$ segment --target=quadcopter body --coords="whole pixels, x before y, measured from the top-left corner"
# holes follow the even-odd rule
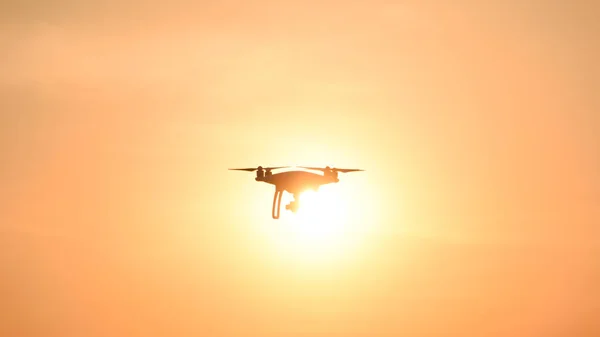
[[[272,210],[272,217],[277,220],[280,215],[280,205],[283,192],[286,191],[294,196],[294,200],[290,204],[286,205],[286,209],[296,213],[299,207],[299,195],[303,192],[311,190],[316,192],[323,185],[339,182],[338,172],[344,173],[358,171],[364,171],[359,169],[344,169],[332,168],[328,166],[324,168],[310,167],[299,167],[301,168],[316,171],[321,171],[322,174],[302,170],[292,171],[287,171],[273,174],[271,170],[286,168],[288,167],[264,167],[260,166],[255,168],[229,169],[252,172],[256,170],[256,181],[270,184],[275,186],[275,191]]]

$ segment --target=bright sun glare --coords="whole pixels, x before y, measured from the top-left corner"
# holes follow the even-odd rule
[[[318,192],[308,191],[301,194],[299,198],[301,207],[296,215],[296,224],[302,225],[297,228],[299,232],[298,235],[309,236],[313,240],[328,240],[333,235],[339,235],[343,228],[346,218],[347,211],[343,200],[333,193],[332,190],[323,189]]]
[[[299,195],[300,207],[297,213],[293,214],[288,211],[282,224],[279,228],[277,241],[280,248],[279,252],[298,261],[310,262],[312,265],[316,262],[324,262],[339,261],[339,259],[347,257],[350,236],[349,206],[347,198],[332,186],[322,186],[318,192],[307,191]],[[289,195],[287,200],[292,200]],[[285,200],[281,200],[283,205]]]

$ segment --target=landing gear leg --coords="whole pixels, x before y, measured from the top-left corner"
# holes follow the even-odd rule
[[[273,200],[272,215],[273,219],[278,219],[280,215],[280,208],[281,200],[283,192],[282,190],[276,189]]]

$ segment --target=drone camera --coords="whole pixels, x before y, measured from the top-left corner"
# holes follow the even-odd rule
[[[296,212],[298,211],[300,205],[299,205],[298,201],[293,201],[286,205],[286,210],[290,210],[295,213]]]

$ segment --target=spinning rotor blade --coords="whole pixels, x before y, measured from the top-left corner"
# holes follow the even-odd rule
[[[228,169],[231,170],[246,171],[250,172],[255,171],[258,169],[256,168],[236,168],[232,169]]]
[[[252,172],[261,169],[268,171],[275,169],[287,168],[290,166],[282,166],[280,167],[267,167],[249,168],[238,168],[228,169],[231,170],[245,171]]]
[[[329,170],[339,172],[345,173],[359,171],[365,171],[361,169],[348,169],[330,168],[331,169],[326,168],[308,167],[299,167],[301,168],[313,170],[317,170],[322,171],[324,172]]]
[[[340,172],[344,173],[360,171],[365,171],[361,169],[342,169],[334,168],[331,170]]]

